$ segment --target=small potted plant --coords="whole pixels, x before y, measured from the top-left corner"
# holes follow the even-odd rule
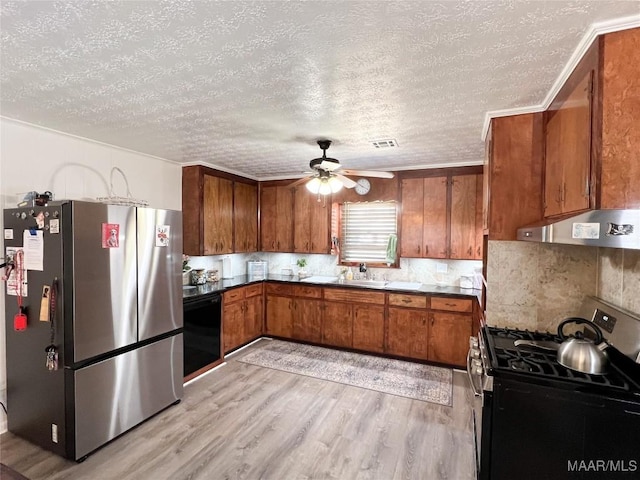
[[[187,255],[183,254],[182,259],[183,286],[184,285],[189,285],[190,283],[190,272],[192,269],[188,264],[190,257]]]
[[[299,268],[298,275],[300,278],[307,276],[307,272],[306,272],[305,268],[307,265],[307,260],[304,258],[299,258],[296,263]]]

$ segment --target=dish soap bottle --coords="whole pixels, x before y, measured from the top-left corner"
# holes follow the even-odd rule
[[[349,267],[346,274],[346,280],[353,280],[353,272],[351,268],[352,267]]]

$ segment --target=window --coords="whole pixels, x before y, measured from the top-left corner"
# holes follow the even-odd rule
[[[395,201],[378,202],[346,203],[341,205],[341,238],[340,263],[360,263],[364,262],[383,265],[387,263],[387,248],[389,244],[390,235],[397,235],[397,210]]]

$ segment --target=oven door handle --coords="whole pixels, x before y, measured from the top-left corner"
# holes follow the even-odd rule
[[[478,390],[476,386],[473,378],[474,376],[471,371],[471,366],[472,362],[471,355],[471,348],[468,352],[467,357],[467,372],[474,396],[479,397],[483,394]]]

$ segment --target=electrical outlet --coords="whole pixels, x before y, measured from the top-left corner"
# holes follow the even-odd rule
[[[52,424],[51,435],[52,433],[52,440],[54,443],[58,443],[58,428],[56,424]]]
[[[436,263],[436,273],[447,273],[448,271],[448,265],[445,263]]]

